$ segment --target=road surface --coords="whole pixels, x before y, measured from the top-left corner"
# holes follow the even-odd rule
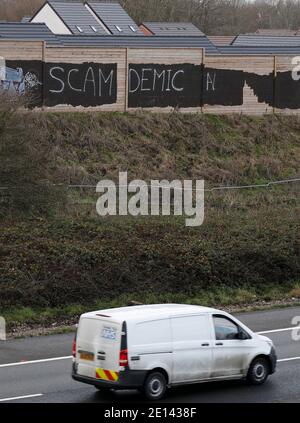
[[[70,375],[72,361],[70,357],[73,334],[64,334],[0,342],[0,403],[16,402],[51,403],[98,403],[143,402],[143,397],[136,391],[114,392],[104,396],[93,387],[73,381]],[[174,403],[223,403],[232,402],[236,403],[285,402],[300,402],[300,341],[292,340],[292,319],[296,316],[300,316],[300,307],[288,308],[268,311],[238,314],[237,317],[256,332],[262,332],[274,341],[277,351],[279,360],[277,372],[268,381],[264,386],[254,387],[240,381],[215,383],[199,385],[192,385],[169,390],[167,397],[163,402]]]

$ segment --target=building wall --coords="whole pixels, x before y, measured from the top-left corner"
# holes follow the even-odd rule
[[[49,5],[50,4],[45,4],[43,8],[37,13],[31,21],[33,23],[45,23],[50,30],[55,34],[62,35],[68,35],[72,34],[72,33],[64,23]]]
[[[296,64],[293,57],[287,56],[274,57],[270,56],[205,56],[203,49],[183,48],[174,49],[108,48],[90,48],[50,47],[39,41],[0,41],[0,85],[9,92],[21,95],[30,93],[32,99],[31,106],[42,107],[46,110],[71,110],[134,111],[140,109],[164,112],[175,110],[185,112],[262,114],[269,113],[300,113],[300,80],[293,78]],[[5,62],[5,71],[3,68],[1,56]]]

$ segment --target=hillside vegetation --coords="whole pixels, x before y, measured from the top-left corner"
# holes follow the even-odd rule
[[[212,303],[254,301],[261,295],[272,297],[272,289],[279,297],[291,291],[299,296],[300,267],[299,252],[299,183],[264,188],[207,193],[204,226],[186,229],[183,218],[130,218],[99,218],[95,212],[96,194],[94,188],[66,188],[67,185],[94,185],[103,178],[117,180],[119,171],[128,171],[128,179],[205,179],[207,186],[261,184],[266,182],[299,177],[300,163],[300,121],[299,117],[269,116],[257,118],[238,115],[225,117],[177,114],[128,114],[108,113],[42,114],[33,112],[22,114],[22,121],[17,114],[0,119],[1,142],[6,148],[0,149],[0,186],[8,179],[13,192],[9,201],[0,201],[1,228],[0,235],[0,315],[16,308],[25,307],[38,310],[81,306],[88,308],[96,305],[123,304],[130,299],[141,301],[175,300]],[[14,157],[7,158],[8,146],[17,145],[21,137],[29,142],[27,166],[21,160],[24,171],[18,174],[18,186],[13,189]],[[30,190],[30,204],[26,203],[26,168],[38,167],[38,172],[30,173],[46,179],[48,189],[54,182],[56,192],[40,197],[41,185],[37,191]],[[19,191],[27,205],[24,210],[17,200]],[[19,160],[25,154],[20,149],[14,160]],[[46,207],[36,207],[41,198]],[[221,296],[225,289],[227,293],[226,302]]]
[[[30,133],[43,140],[48,154],[52,154],[52,165],[56,167],[55,176],[51,170],[51,177],[59,181],[70,184],[96,183],[103,177],[117,179],[119,171],[128,171],[129,177],[147,180],[160,178],[175,179],[204,179],[209,186],[221,184],[248,184],[292,177],[300,174],[300,119],[296,117],[267,116],[260,118],[249,117],[240,115],[224,116],[173,113],[169,114],[153,114],[141,113],[131,114],[109,113],[81,113],[71,114],[29,114],[23,117],[23,123]]]

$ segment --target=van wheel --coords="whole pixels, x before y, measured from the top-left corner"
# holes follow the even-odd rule
[[[250,366],[247,378],[248,382],[254,385],[261,385],[265,383],[269,375],[270,371],[269,364],[267,360],[263,357],[258,357],[258,358],[254,360]]]
[[[152,373],[148,375],[144,384],[143,392],[147,399],[154,401],[157,401],[163,398],[166,392],[167,386],[167,382],[165,377],[162,373],[157,371]]]

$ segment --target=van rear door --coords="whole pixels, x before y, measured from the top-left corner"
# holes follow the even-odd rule
[[[78,366],[77,373],[80,375],[97,379],[111,381],[113,382],[118,380],[120,351],[122,330],[122,324],[108,319],[82,317],[79,324],[77,336],[76,351],[76,362]]]

